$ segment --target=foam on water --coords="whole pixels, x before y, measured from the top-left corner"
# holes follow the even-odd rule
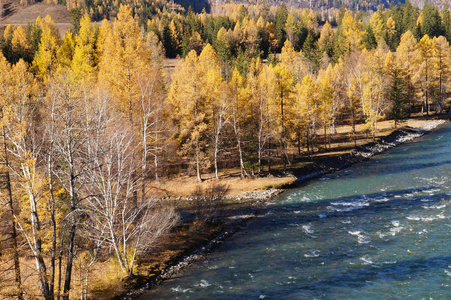
[[[333,206],[328,206],[327,209],[331,211],[340,212],[350,212],[356,210],[361,209],[370,205],[369,201],[365,200],[361,201],[349,202],[335,202],[329,203]]]
[[[361,231],[348,231],[349,234],[357,237],[357,240],[359,244],[366,244],[371,242],[369,238],[361,233]]]
[[[174,292],[184,293],[189,292],[192,290],[188,288],[186,289],[184,289],[180,286],[178,286],[174,288],[172,288],[170,289]]]
[[[442,209],[446,207],[446,204],[441,204],[443,205],[423,205],[422,207],[425,209]]]
[[[311,229],[312,224],[311,226],[311,224],[307,225],[304,225],[302,226],[303,230],[306,234],[313,234],[314,232],[315,231]]]
[[[413,221],[431,222],[437,220],[445,219],[445,217],[443,214],[439,214],[435,216],[427,216],[429,217],[415,215],[411,215],[406,217],[406,219]]]
[[[304,254],[304,257],[309,258],[319,257],[320,253],[319,255],[319,250],[312,250],[309,252]]]
[[[362,263],[366,265],[371,265],[375,263],[367,256],[364,256],[359,259],[364,262]]]
[[[211,286],[211,284],[207,281],[204,279],[203,278],[197,286],[199,286],[205,288]]]

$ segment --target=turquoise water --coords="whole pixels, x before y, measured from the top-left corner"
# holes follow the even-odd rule
[[[325,177],[297,189],[290,190],[274,200],[266,214],[254,220],[242,231],[235,234],[208,256],[206,260],[195,264],[184,270],[175,278],[164,282],[153,290],[147,292],[141,299],[404,299],[451,299],[451,167],[450,163],[451,125],[448,124],[420,139],[400,146],[365,163]]]

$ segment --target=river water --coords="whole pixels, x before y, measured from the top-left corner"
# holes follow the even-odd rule
[[[156,299],[451,299],[451,125],[447,124],[418,140],[404,144],[364,163],[312,182],[302,187],[285,192],[268,205],[268,213],[255,219],[243,230],[234,235],[207,257],[205,261],[196,263],[184,270],[175,278],[168,280],[142,296],[141,300]]]

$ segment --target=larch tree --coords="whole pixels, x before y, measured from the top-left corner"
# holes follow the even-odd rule
[[[150,52],[146,47],[140,29],[133,18],[131,9],[127,6],[121,5],[116,19],[112,25],[112,30],[101,29],[102,34],[107,34],[104,38],[104,43],[101,47],[101,56],[99,60],[99,80],[104,88],[111,88],[113,97],[113,102],[116,107],[124,116],[133,132],[139,131],[140,124],[136,124],[136,120],[139,115],[140,104],[139,97],[138,77],[140,73],[150,61]],[[137,205],[138,198],[137,181],[137,174],[135,174],[135,180],[134,201]]]
[[[396,50],[395,63],[399,69],[400,75],[407,84],[407,95],[409,106],[409,114],[411,113],[412,107],[414,103],[415,97],[415,92],[416,88],[414,84],[414,80],[415,74],[418,69],[415,57],[416,51],[417,42],[415,38],[411,32],[407,31],[401,36],[401,40],[399,45]]]
[[[12,252],[13,264],[15,287],[15,293],[19,300],[24,299],[24,293],[22,281],[22,277],[19,258],[19,248],[17,228],[17,202],[15,196],[14,198],[11,174],[11,167],[9,145],[10,144],[8,139],[7,132],[8,119],[4,115],[4,109],[10,106],[11,102],[11,89],[13,76],[11,76],[12,74],[11,66],[0,51],[0,88],[1,120],[1,127],[2,149],[3,173],[2,175],[5,180],[6,190],[5,201],[7,209],[7,213],[9,221],[10,238],[12,242]],[[9,257],[2,252],[2,260]]]
[[[383,69],[382,69],[385,57],[385,53],[381,53],[378,49],[370,52],[363,51],[360,58],[362,62],[363,68],[362,76],[360,80],[362,88],[362,107],[365,120],[364,129],[368,130],[371,132],[373,140],[375,139],[377,127],[377,122],[383,118],[384,116],[382,112],[383,102],[385,100],[384,93],[384,82]]]
[[[387,44],[391,47],[389,48],[394,49],[394,46],[396,42],[397,38],[396,33],[397,35],[396,24],[393,18],[390,16],[387,20],[386,24],[387,32]]]
[[[305,137],[307,152],[308,157],[311,158],[311,156],[314,152],[313,138],[318,109],[318,102],[317,87],[315,83],[311,77],[307,75],[303,78],[301,83],[296,84],[296,122],[298,122],[298,127],[304,129],[305,133]]]
[[[360,120],[363,103],[364,105],[362,94],[362,88],[363,68],[361,62],[359,53],[353,53],[346,58],[345,62],[344,78],[346,89],[346,97],[347,101],[346,106],[349,120],[350,120],[352,131],[352,138],[354,141],[354,145],[357,146],[357,141],[356,128],[357,122]]]
[[[269,138],[269,133],[268,120],[269,116],[268,107],[268,89],[270,88],[267,83],[268,78],[266,77],[268,74],[265,67],[260,59],[253,59],[249,68],[246,80],[247,89],[250,103],[253,109],[252,110],[253,114],[252,119],[253,132],[257,131],[257,136],[252,145],[253,149],[252,151],[257,153],[257,163],[258,173],[261,173],[262,167],[262,160],[264,151],[267,146]]]
[[[258,104],[260,112],[258,127],[259,127],[258,148],[258,153],[259,165],[262,165],[262,160],[266,153],[267,162],[269,172],[271,169],[271,160],[272,156],[271,151],[271,144],[274,137],[274,132],[273,128],[275,123],[272,117],[275,115],[273,106],[271,101],[274,94],[274,74],[271,66],[262,65],[258,78],[260,92],[259,93],[259,100]]]
[[[320,107],[320,111],[322,120],[322,124],[324,132],[324,149],[327,149],[327,142],[328,140],[330,145],[331,121],[334,117],[336,108],[333,101],[335,97],[335,93],[332,85],[332,81],[335,74],[333,74],[334,70],[331,64],[326,70],[320,70],[317,79],[318,95]],[[329,131],[329,139],[327,138]]]
[[[377,42],[382,39],[386,38],[387,30],[386,26],[382,17],[378,12],[375,12],[372,16],[369,21],[369,25],[370,25],[375,36]]]
[[[348,12],[346,12],[343,18],[341,32],[344,38],[343,44],[341,46],[344,53],[348,53],[362,48],[362,39],[365,34],[362,30],[363,22],[356,21],[354,17]]]
[[[15,54],[15,56],[19,59],[21,58],[28,63],[32,63],[33,55],[31,41],[27,38],[26,33],[23,27],[22,26],[18,26],[14,31],[13,36],[11,42],[12,50]]]
[[[37,22],[41,28],[42,32],[38,50],[34,58],[33,63],[33,69],[38,78],[46,85],[55,70],[57,66],[57,51],[58,47],[61,42],[61,39],[53,21],[50,16],[48,16],[41,20],[38,18]]]
[[[434,46],[433,51],[434,61],[435,59],[434,68],[434,76],[438,82],[437,91],[434,95],[435,104],[437,113],[442,113],[444,106],[444,100],[446,92],[446,83],[448,82],[449,76],[450,51],[450,46],[448,41],[442,35],[437,38],[433,39]]]
[[[244,135],[244,129],[245,120],[248,116],[247,106],[247,96],[245,83],[245,79],[235,67],[230,77],[229,84],[229,94],[230,102],[231,122],[236,142],[240,166],[240,173],[242,178],[248,176],[245,165],[243,145]]]
[[[201,83],[202,72],[199,68],[199,58],[195,51],[190,51],[184,60],[180,61],[175,70],[172,76],[172,82],[169,88],[168,97],[168,102],[171,108],[171,118],[177,128],[176,138],[182,155],[186,155],[195,168],[197,181],[201,181],[201,174],[203,170],[210,166],[210,162],[207,154],[208,144],[208,139],[207,134],[211,113],[205,100],[202,96]]]
[[[284,170],[288,164],[291,164],[288,151],[288,143],[290,135],[290,131],[294,114],[294,91],[295,81],[287,65],[281,63],[272,68],[274,76],[274,93],[272,101],[272,105],[279,108],[275,110],[276,114],[277,133],[282,150],[282,154],[284,162]]]
[[[433,51],[434,46],[433,41],[428,35],[424,35],[418,43],[415,58],[419,66],[416,76],[417,82],[421,82],[422,90],[422,94],[425,100],[423,105],[422,112],[426,109],[426,114],[429,115],[430,106],[429,105],[429,100],[431,92],[431,77],[433,69],[432,65]]]
[[[325,53],[331,59],[334,55],[334,47],[335,33],[330,24],[327,20],[326,22],[322,28],[318,42],[319,49],[321,53]]]
[[[292,44],[287,40],[284,45],[281,52],[280,58],[280,62],[285,65],[288,69],[295,82],[301,82],[304,76],[308,74],[310,70],[307,65],[306,60],[301,52],[296,52]]]

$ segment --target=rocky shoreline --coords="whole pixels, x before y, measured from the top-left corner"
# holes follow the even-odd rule
[[[440,125],[446,122],[445,120],[435,120],[429,122],[424,126],[420,128],[404,128],[396,130],[389,135],[381,139],[356,148],[352,153],[345,154],[334,157],[320,158],[313,160],[313,164],[294,170],[291,173],[296,179],[294,183],[281,189],[272,189],[261,191],[255,191],[246,193],[238,198],[243,199],[251,199],[256,200],[252,205],[246,209],[242,209],[236,210],[232,217],[228,218],[231,220],[223,231],[206,245],[192,252],[191,254],[184,257],[176,264],[162,271],[157,277],[150,281],[140,288],[123,296],[119,299],[136,299],[145,291],[174,276],[177,272],[195,262],[204,258],[206,254],[210,252],[228,238],[229,236],[245,227],[248,222],[264,210],[262,203],[266,200],[270,199],[283,192],[284,189],[295,187],[321,176],[341,170],[357,163],[365,162],[371,157],[403,143],[413,140],[431,131]]]
[[[290,186],[295,186],[326,174],[341,170],[357,163],[366,161],[371,157],[382,153],[396,146],[420,137],[436,128],[447,121],[441,119],[430,121],[420,128],[413,128],[407,127],[396,130],[389,135],[376,141],[371,142],[356,148],[352,153],[345,154],[334,157],[321,158],[312,160],[314,163],[305,167],[296,169],[293,173],[297,180]]]

